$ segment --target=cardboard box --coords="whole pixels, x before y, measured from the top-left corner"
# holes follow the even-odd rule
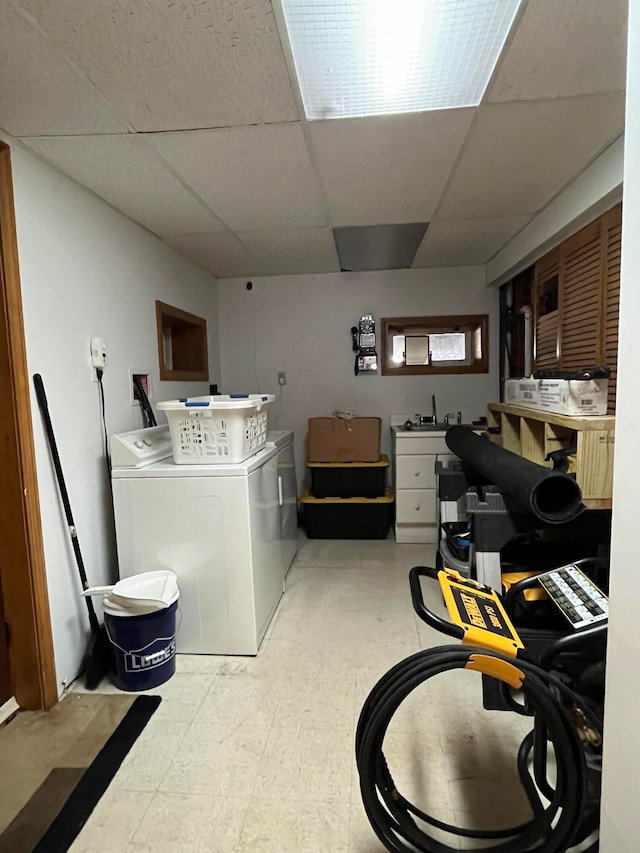
[[[506,380],[505,385],[505,403],[570,416],[606,415],[608,402],[608,379],[592,380],[557,380],[553,379],[531,380]]]
[[[308,462],[377,462],[380,458],[381,419],[376,417],[366,417],[347,419],[331,417],[309,418],[308,445]]]
[[[539,388],[540,380],[528,379],[510,379],[505,381],[504,395],[506,404],[531,407],[531,408],[540,408],[540,392]]]

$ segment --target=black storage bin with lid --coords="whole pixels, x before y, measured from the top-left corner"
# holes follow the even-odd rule
[[[305,521],[307,538],[324,539],[385,539],[393,519],[394,495],[393,489],[387,488],[383,496],[375,498],[354,497],[350,498],[339,498],[335,497],[319,498],[311,495],[307,492],[302,494],[301,500]]]
[[[380,460],[375,462],[318,463],[308,462],[308,467],[311,474],[311,494],[317,498],[350,498],[355,497],[376,498],[385,496],[386,474],[390,464],[387,455],[381,455]]]

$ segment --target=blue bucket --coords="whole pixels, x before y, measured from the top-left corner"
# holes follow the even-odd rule
[[[121,616],[111,615],[105,608],[104,621],[112,651],[113,667],[113,681],[116,687],[124,691],[142,691],[157,687],[171,678],[175,674],[176,634],[176,613],[178,605],[177,600],[166,608],[142,615]]]

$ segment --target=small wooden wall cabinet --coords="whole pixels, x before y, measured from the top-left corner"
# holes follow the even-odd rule
[[[569,470],[575,473],[577,482],[581,489],[584,503],[588,509],[610,509],[612,505],[612,492],[615,416],[602,416],[575,417],[541,411],[499,403],[488,404],[488,426],[500,428],[504,448],[540,465],[552,467],[552,463],[544,461],[547,454],[556,450],[575,447],[576,451],[573,463]]]

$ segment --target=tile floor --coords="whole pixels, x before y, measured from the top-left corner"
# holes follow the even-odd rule
[[[407,577],[411,566],[434,558],[429,546],[399,545],[392,541],[360,541],[303,540],[287,581],[287,589],[257,658],[178,656],[176,676],[156,690],[164,699],[72,848],[73,853],[208,851],[250,853],[374,853],[385,850],[372,832],[362,808],[354,757],[354,733],[362,703],[379,677],[398,661],[421,649],[449,641],[423,624],[412,612]],[[516,749],[528,728],[516,715],[482,711],[479,674],[462,671],[442,675],[411,695],[394,718],[385,740],[385,754],[400,791],[442,820],[480,827],[530,818],[515,772]],[[435,585],[429,592],[432,607],[442,608]]]

